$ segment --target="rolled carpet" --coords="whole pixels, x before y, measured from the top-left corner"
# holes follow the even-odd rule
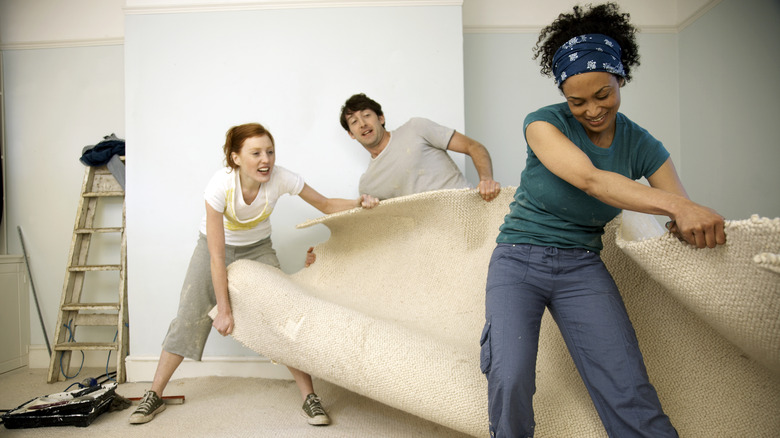
[[[429,192],[388,200],[371,210],[356,209],[312,220],[299,227],[322,224],[330,228],[331,239],[315,247],[317,263],[292,275],[259,263],[241,260],[229,266],[228,279],[235,326],[232,336],[257,353],[398,409],[474,436],[488,436],[487,383],[479,368],[479,339],[484,323],[484,293],[488,264],[498,230],[512,200],[513,188],[505,186],[496,200],[485,203],[474,189]],[[707,270],[708,274],[722,277],[711,286],[733,281],[731,289],[748,291],[751,310],[764,308],[761,324],[755,324],[752,310],[735,312],[723,303],[709,306],[685,301],[709,301],[708,294],[684,281],[668,281],[657,274],[672,269],[682,278],[703,272],[715,253],[742,253],[742,246],[770,240],[763,231],[736,232],[739,223],[729,222],[727,229],[729,244],[715,250],[695,250],[663,234],[663,230],[651,216],[625,213],[607,226],[602,257],[618,284],[635,327],[652,383],[656,386],[665,410],[683,437],[741,436],[774,437],[780,428],[780,378],[767,351],[777,344],[780,295],[777,280],[752,284],[756,271],[731,279],[733,271]],[[607,436],[551,316],[544,314],[537,368],[537,392],[534,399],[537,437],[603,437]],[[655,268],[651,262],[667,258],[675,251],[675,265]],[[731,262],[754,268],[759,265],[751,254],[747,262],[741,254]],[[761,253],[780,253],[780,246],[767,245]],[[758,268],[762,274],[778,276],[768,269]],[[777,230],[768,232],[776,240]]]

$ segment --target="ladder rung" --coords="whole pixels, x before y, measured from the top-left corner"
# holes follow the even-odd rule
[[[102,343],[80,342],[67,342],[54,345],[54,351],[62,351],[85,350],[117,350],[119,344],[114,342],[110,343]]]
[[[72,266],[67,269],[71,272],[75,272],[108,271],[116,271],[120,270],[120,265],[78,265],[76,266]]]
[[[119,313],[89,313],[87,314],[79,314],[75,317],[73,325],[74,327],[81,326],[111,326],[116,327],[118,323]]]
[[[94,310],[119,310],[119,303],[71,303],[62,305],[62,310],[69,311]]]
[[[74,311],[78,312],[85,311],[108,311],[117,313],[79,313],[74,317],[73,327],[80,326],[116,326],[118,322],[120,308],[119,303],[71,303],[62,305],[61,311]]]
[[[82,196],[86,198],[101,197],[123,197],[125,192],[121,191],[106,191],[104,192],[85,192]]]
[[[101,228],[81,228],[74,230],[75,233],[80,234],[84,234],[107,233],[114,233],[123,231],[123,227],[105,227]]]

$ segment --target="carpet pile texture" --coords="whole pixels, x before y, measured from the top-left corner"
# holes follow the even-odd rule
[[[315,247],[317,263],[292,275],[256,262],[240,261],[229,266],[228,274],[235,325],[233,337],[260,354],[395,408],[473,436],[488,436],[487,383],[479,368],[479,339],[484,322],[485,278],[498,231],[515,189],[506,186],[496,200],[484,203],[475,190],[449,190],[424,193],[388,200],[371,210],[356,209],[312,220],[298,227],[326,225],[331,233],[329,240]],[[602,256],[622,292],[642,349],[649,374],[664,407],[682,437],[742,436],[775,438],[780,428],[780,241],[780,219],[757,218],[727,222],[727,244],[716,249],[694,249],[665,234],[654,217],[626,212],[607,226]],[[535,403],[536,437],[607,437],[552,318],[545,313],[541,330]]]

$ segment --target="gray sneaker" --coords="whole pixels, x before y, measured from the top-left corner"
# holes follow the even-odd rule
[[[302,408],[309,424],[314,425],[330,425],[330,419],[321,404],[320,398],[316,394],[312,393],[307,396]]]
[[[149,390],[144,395],[139,404],[139,406],[129,418],[129,423],[134,424],[139,424],[146,423],[152,420],[155,415],[165,410],[166,406],[162,398],[153,391]]]

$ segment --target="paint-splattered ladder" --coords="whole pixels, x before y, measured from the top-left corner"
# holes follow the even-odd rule
[[[87,166],[83,183],[68,260],[47,382],[51,383],[68,378],[72,352],[101,350],[116,351],[116,382],[123,383],[126,378],[124,362],[129,348],[127,295],[125,215],[124,190],[105,166]],[[115,302],[81,302],[86,278],[92,274],[114,270],[118,275],[118,291]],[[119,245],[119,264],[89,264],[88,255],[93,238],[98,235],[105,235],[109,245]],[[77,342],[75,335],[78,326],[104,326],[115,327],[114,339],[109,342]],[[122,202],[121,226],[105,227],[97,225],[96,217],[99,207],[105,208],[111,202]]]

